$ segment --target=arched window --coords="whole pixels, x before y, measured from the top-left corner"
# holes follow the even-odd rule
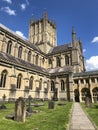
[[[36,54],[35,64],[38,65],[38,60],[39,56],[37,55]]]
[[[51,91],[55,91],[55,85],[54,81],[51,81]]]
[[[56,58],[57,66],[57,67],[61,67],[61,62],[60,57],[58,57]]]
[[[41,91],[42,88],[42,78],[40,78],[39,87]]]
[[[28,54],[27,61],[30,62],[31,60],[31,51],[29,51]]]
[[[3,70],[1,74],[0,87],[6,88],[5,87],[6,83],[7,71],[5,70]]]
[[[18,50],[18,58],[21,58],[22,56],[22,46],[20,46]]]
[[[20,73],[17,78],[17,88],[20,89],[21,88],[21,84],[22,76]]]
[[[69,65],[69,56],[67,54],[65,57],[65,64],[68,65]]]
[[[10,41],[8,41],[7,48],[6,52],[9,54],[11,54],[11,52],[12,42]]]
[[[52,60],[53,59],[48,59],[49,66],[52,68],[53,67]]]
[[[31,76],[29,80],[29,89],[31,89],[32,91],[33,85],[33,76]]]
[[[64,91],[65,89],[64,81],[62,79],[61,81],[61,91]]]

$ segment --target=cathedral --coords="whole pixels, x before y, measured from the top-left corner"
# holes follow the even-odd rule
[[[30,21],[29,26],[29,36],[28,40],[21,37],[6,27],[4,25],[0,24],[0,100],[2,100],[3,95],[5,95],[7,101],[13,101],[20,97],[28,98],[29,95],[31,95],[33,99],[48,100],[61,100],[81,102],[85,101],[85,97],[89,96],[91,98],[92,102],[97,102],[98,100],[98,71],[86,71],[85,66],[83,52],[82,43],[81,41],[77,39],[75,31],[73,27],[71,33],[72,39],[70,42],[63,45],[57,46],[56,25],[57,24],[53,21],[49,20],[48,16],[46,12],[44,12],[43,16],[41,19],[35,20],[33,17]]]

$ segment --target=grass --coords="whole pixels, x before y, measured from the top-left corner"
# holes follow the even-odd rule
[[[38,113],[26,118],[26,122],[25,123],[19,122],[17,122],[13,120],[9,120],[5,118],[5,116],[10,114],[14,112],[14,104],[6,104],[7,108],[6,110],[0,110],[0,130],[35,130],[33,129],[38,128],[38,130],[66,130],[69,119],[69,116],[72,105],[72,102],[66,102],[66,105],[62,106],[58,106],[56,102],[55,107],[55,109],[54,110],[50,109],[48,109],[48,105],[49,104],[45,103],[45,106],[37,107],[33,107],[33,110],[38,110],[42,111]]]
[[[92,120],[95,124],[98,128],[98,104],[92,103],[92,107],[90,108],[86,107],[85,104],[86,103],[81,103],[81,104],[83,108],[87,113]]]

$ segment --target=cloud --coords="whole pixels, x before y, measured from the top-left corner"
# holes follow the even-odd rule
[[[13,10],[8,7],[1,7],[1,11],[3,11],[10,15],[14,15],[15,17],[16,14],[15,10]]]
[[[89,70],[97,70],[98,68],[98,56],[94,56],[90,57],[90,58],[86,60],[86,68],[87,72]]]
[[[10,4],[12,4],[12,1],[10,0],[2,0]]]
[[[25,39],[27,39],[22,32],[17,30],[16,33],[17,34]]]
[[[21,9],[21,10],[25,10],[28,5],[29,7],[29,1],[27,0],[25,0],[25,3],[23,3],[20,5]]]
[[[95,36],[91,42],[94,43],[98,43],[98,36],[96,36],[96,38]]]
[[[86,49],[83,49],[83,53],[87,52],[86,51]]]
[[[25,10],[26,9],[26,5],[27,4],[23,3],[19,6],[21,6],[21,10]]]

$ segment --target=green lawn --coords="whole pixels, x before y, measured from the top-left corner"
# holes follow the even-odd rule
[[[87,113],[92,120],[96,125],[98,128],[98,104],[92,103],[92,107],[91,108],[87,108],[85,105],[85,103],[81,103],[81,104],[83,108]]]
[[[69,117],[70,111],[71,113],[72,102],[66,102],[66,105],[62,106],[58,106],[56,102],[55,108],[54,110],[48,109],[48,106],[46,102],[45,105],[46,106],[37,107],[33,107],[34,110],[37,110],[35,109],[42,111],[36,114],[34,114],[30,117],[26,118],[26,122],[25,123],[17,122],[13,120],[9,120],[5,118],[5,116],[14,112],[14,104],[6,104],[7,108],[6,110],[0,110],[0,130],[34,130],[34,128],[38,128],[38,130],[66,130],[67,124],[68,126]]]

